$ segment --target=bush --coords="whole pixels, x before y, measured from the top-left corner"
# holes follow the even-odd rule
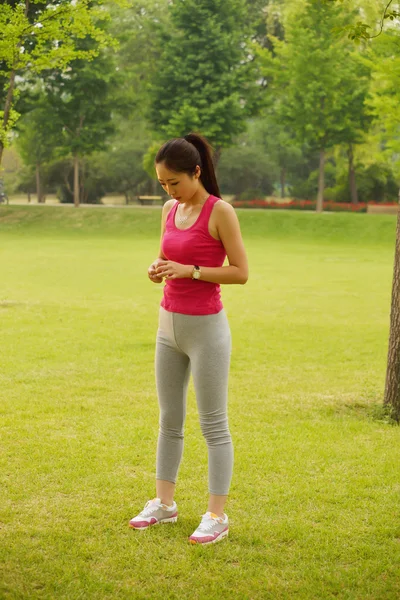
[[[235,197],[236,200],[243,201],[252,200],[255,198],[263,198],[265,195],[261,190],[257,189],[248,189],[236,196]]]
[[[309,200],[294,200],[284,203],[259,199],[254,200],[242,201],[234,201],[230,204],[236,208],[263,208],[268,209],[303,210],[316,211],[316,202]],[[323,202],[323,211],[342,211],[362,213],[367,212],[367,204],[363,203],[353,204],[349,203],[345,203]]]
[[[306,180],[301,180],[300,178],[295,180],[290,187],[290,194],[295,198],[316,198],[318,190],[319,169],[313,169]],[[336,167],[331,161],[327,161],[325,165],[325,185],[327,189],[335,185],[336,171]]]
[[[366,167],[363,165],[356,166],[356,180],[358,195],[358,199],[360,203],[371,202],[381,203],[388,202],[396,202],[398,194],[398,185],[395,179],[392,171],[388,165],[381,163],[375,163]],[[343,171],[337,179],[337,185],[326,189],[324,192],[324,199],[342,203],[346,203],[351,202],[351,196],[347,171]]]
[[[374,163],[365,168],[363,167],[357,169],[356,175],[359,195],[359,201],[370,201],[379,202],[396,201],[398,193],[398,183],[396,182],[392,171],[388,165]]]
[[[243,194],[247,197],[254,197],[254,195],[263,197],[273,192],[274,169],[263,148],[257,146],[253,147],[245,146],[237,146],[225,150],[222,154],[217,169],[217,177],[220,189],[226,194],[235,194],[237,199]]]

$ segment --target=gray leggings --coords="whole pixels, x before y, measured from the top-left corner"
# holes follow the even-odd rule
[[[231,349],[231,334],[226,314],[224,310],[216,314],[196,316],[170,312],[160,306],[159,325],[157,334],[155,363],[157,392],[160,410],[159,432],[157,450],[156,478],[175,483],[183,451],[184,425],[186,414],[186,398],[190,372],[192,371],[201,428],[208,447],[209,493],[217,495],[227,495],[232,477],[233,461],[233,446],[228,424],[227,407],[228,393],[228,378]]]

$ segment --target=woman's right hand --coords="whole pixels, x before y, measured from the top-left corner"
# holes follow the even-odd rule
[[[150,280],[154,283],[161,283],[163,280],[163,278],[158,276],[156,273],[156,269],[158,265],[159,261],[163,260],[160,258],[158,258],[149,266],[148,271],[148,276]]]

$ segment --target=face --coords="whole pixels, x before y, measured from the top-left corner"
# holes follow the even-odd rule
[[[193,177],[190,176],[186,173],[178,173],[167,169],[163,162],[156,165],[157,177],[165,192],[180,202],[184,202],[190,200],[199,189],[199,179],[201,171],[198,165],[196,167],[196,171]]]

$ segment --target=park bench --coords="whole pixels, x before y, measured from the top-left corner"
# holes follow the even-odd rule
[[[367,208],[367,212],[369,213],[376,214],[397,214],[399,209],[398,204],[388,205],[371,205],[369,204]]]
[[[166,197],[158,195],[152,196],[145,195],[137,196],[137,200],[139,204],[144,205],[150,205],[159,204],[163,205],[166,201]]]

